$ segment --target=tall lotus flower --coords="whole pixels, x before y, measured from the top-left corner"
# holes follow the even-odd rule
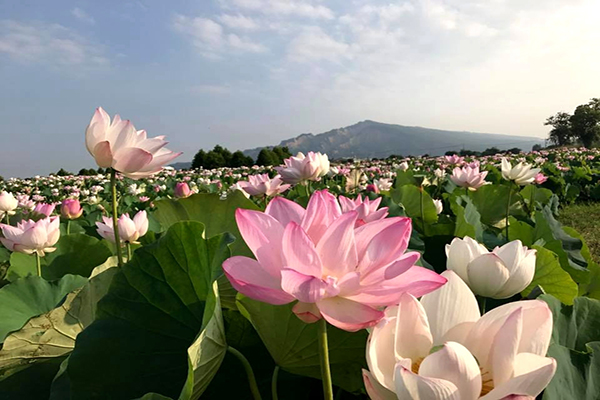
[[[86,129],[86,146],[100,168],[113,168],[129,178],[138,179],[150,176],[162,170],[163,166],[181,154],[170,151],[163,147],[167,144],[163,136],[158,136],[154,138],[148,138],[145,130],[137,131],[131,122],[122,120],[117,114],[111,122],[110,116],[99,106]]]
[[[381,202],[382,198],[380,197],[372,201],[367,197],[365,196],[364,201],[360,193],[356,199],[352,200],[346,197],[342,196],[339,197],[339,201],[341,205],[342,212],[347,213],[351,211],[356,211],[358,214],[356,222],[356,227],[359,227],[367,223],[383,219],[387,217],[389,208],[387,207],[378,208]]]
[[[532,281],[535,273],[536,251],[523,246],[520,240],[514,240],[489,252],[485,247],[469,237],[463,239],[455,238],[450,245],[446,245],[447,263],[447,269],[454,271],[466,282],[474,293],[486,297],[501,299],[510,297],[524,290]]]
[[[519,162],[516,166],[512,167],[510,162],[506,158],[502,158],[501,163],[502,177],[503,175],[504,179],[513,181],[517,184],[522,186],[534,183],[537,175],[541,170],[540,168],[532,168],[532,165]]]
[[[438,199],[433,199],[434,207],[435,205],[436,213],[438,214],[442,213],[443,209],[443,201]]]
[[[542,184],[548,180],[548,178],[542,173],[538,173],[535,175],[534,182],[536,184]]]
[[[394,182],[390,179],[385,178],[381,178],[379,179],[374,179],[373,183],[379,190],[380,191],[389,191],[392,187]]]
[[[238,184],[244,191],[253,196],[260,196],[265,195],[269,197],[282,193],[291,187],[289,184],[284,184],[280,174],[271,179],[268,174],[260,174],[258,175],[252,175],[248,176],[248,181],[239,181]]]
[[[420,255],[415,252],[405,253],[411,233],[411,221],[407,218],[389,218],[367,223],[356,229],[357,211],[343,213],[335,197],[327,191],[317,191],[311,197],[306,209],[291,201],[278,196],[270,202],[264,212],[241,209],[236,210],[236,221],[241,234],[256,258],[236,256],[225,261],[222,268],[236,290],[251,298],[272,304],[286,304],[299,300],[292,309],[304,322],[314,322],[322,318],[341,329],[355,331],[374,325],[384,314],[379,308],[397,303],[403,292],[421,296],[439,287],[447,280],[432,271],[414,265]]]
[[[328,173],[330,168],[330,163],[327,155],[319,152],[315,153],[311,151],[305,156],[301,151],[295,156],[284,160],[284,165],[275,168],[281,176],[283,182],[291,184],[296,184],[300,182],[309,180],[314,181]]]
[[[488,171],[480,172],[479,167],[473,167],[468,166],[461,168],[455,167],[450,178],[455,184],[461,187],[465,187],[471,190],[476,190],[482,186],[491,183],[485,181]]]
[[[78,199],[65,199],[61,205],[61,215],[65,218],[71,220],[77,219],[83,214],[83,210],[80,203]]]
[[[412,295],[404,294],[401,298],[398,306],[390,307],[385,310],[385,317],[373,329],[368,339],[366,355],[369,371],[363,370],[363,377],[367,391],[371,399],[425,399],[429,400],[448,399],[473,400],[478,399],[481,392],[482,383],[480,370],[476,360],[463,344],[480,315],[476,299],[464,282],[453,271],[445,271],[442,275],[449,280],[444,286],[424,296],[420,302]],[[431,353],[433,347],[443,345],[441,350]]]
[[[136,243],[138,239],[146,234],[148,229],[148,220],[146,211],[139,211],[132,220],[128,214],[123,214],[117,221],[119,233],[120,241],[128,243]],[[115,241],[112,218],[102,216],[103,222],[96,222],[99,234],[104,238],[114,243]]]
[[[454,154],[450,156],[444,156],[445,161],[449,164],[452,165],[460,165],[464,163],[464,157],[459,156],[456,154]]]
[[[486,314],[473,325],[464,344],[478,360],[482,373],[482,400],[497,400],[506,398],[512,395],[530,396],[534,399],[548,385],[556,370],[557,365],[555,360],[546,356],[552,333],[553,320],[551,311],[545,302],[538,300],[529,300],[509,303],[494,309]]]
[[[8,225],[2,224],[0,226],[4,237],[0,238],[0,240],[5,247],[12,251],[30,254],[37,253],[41,258],[47,253],[52,252],[57,249],[53,247],[57,242],[60,236],[60,221],[58,216],[42,219],[37,221],[29,220],[19,222],[16,227]]]
[[[402,162],[398,165],[398,169],[401,171],[405,171],[409,169],[409,164],[405,161],[403,162]]]
[[[192,193],[192,192],[189,186],[186,182],[178,182],[175,187],[174,190],[174,196],[177,198],[185,198],[189,197]]]
[[[10,215],[14,215],[17,208],[19,204],[18,200],[10,193],[3,191],[0,195],[0,218],[2,218],[5,214]]]

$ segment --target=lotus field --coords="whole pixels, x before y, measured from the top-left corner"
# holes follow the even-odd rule
[[[166,149],[165,137],[153,137],[99,108],[85,131],[85,146],[99,167],[108,169],[107,175],[38,177],[0,182],[1,273],[0,304],[0,399],[343,399],[498,400],[503,399],[600,400],[600,270],[579,232],[556,221],[562,206],[575,202],[600,200],[600,151],[575,148],[473,158],[456,156],[407,158],[333,163],[322,153],[297,154],[278,167],[177,171],[165,166],[180,154]]]

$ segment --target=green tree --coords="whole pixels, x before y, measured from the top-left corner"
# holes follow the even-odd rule
[[[62,168],[58,171],[57,171],[55,175],[60,176],[69,176],[74,174]]]
[[[256,164],[260,166],[279,165],[279,159],[277,155],[271,150],[267,148],[263,148],[259,153],[256,162]]]
[[[200,149],[195,155],[192,162],[192,168],[196,169],[199,168],[204,167],[207,153],[202,149]]]
[[[549,126],[553,126],[549,134],[549,138],[552,143],[559,146],[563,146],[571,144],[574,140],[574,136],[571,124],[571,114],[564,112],[559,112],[553,116],[548,117],[544,125]]]
[[[271,151],[275,154],[276,158],[277,156],[278,164],[283,164],[284,160],[292,156],[291,152],[290,152],[288,147],[286,145],[285,147],[275,146]]]
[[[600,136],[600,99],[594,98],[588,104],[580,105],[576,108],[574,113],[570,118],[570,122],[573,133],[573,135],[579,139],[584,146],[590,148],[593,144]]]
[[[242,151],[238,150],[232,154],[231,160],[228,166],[236,168],[244,166],[251,166],[255,163],[251,157],[244,155]]]
[[[222,154],[219,153],[212,150],[207,153],[207,154],[205,158],[204,166],[203,167],[207,169],[211,169],[223,167],[227,164]]]

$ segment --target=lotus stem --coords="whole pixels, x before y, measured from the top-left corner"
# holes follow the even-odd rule
[[[116,246],[118,265],[120,268],[123,264],[123,258],[122,251],[118,229],[118,220],[117,201],[116,178],[116,170],[111,169],[111,180],[110,178],[112,197],[112,209],[113,229],[115,242]]]
[[[69,220],[67,220],[66,229],[66,235],[69,235],[70,233],[70,225],[71,221]]]
[[[530,218],[534,217],[533,216],[534,208],[534,195],[536,190],[536,186],[532,186],[532,190],[531,192],[529,206]]]
[[[333,400],[333,390],[329,359],[327,332],[327,322],[323,317],[318,323],[318,339],[319,345],[320,365],[324,396],[324,400]]]
[[[36,252],[35,251],[36,265],[37,271],[37,275],[40,277],[42,277],[41,268],[41,259],[40,255]]]
[[[477,299],[482,317],[485,314],[486,310],[486,302],[487,298],[482,296],[477,296]]]
[[[243,354],[234,348],[230,346],[226,349],[233,355],[239,359],[243,366],[245,370],[252,395],[254,400],[262,400],[258,387],[254,373],[251,366],[249,362]]]
[[[420,205],[421,221],[423,228],[423,234],[427,237],[425,220],[424,209],[424,188],[421,184],[420,188]]]
[[[510,209],[512,193],[512,186],[509,186],[509,191],[507,204],[506,213],[506,237],[507,241],[510,241],[509,236],[509,221]]]
[[[8,213],[7,211],[5,215],[6,225],[10,225],[10,218]]]
[[[277,384],[278,376],[280,368],[278,365],[276,365],[272,376],[271,388],[272,396],[272,400],[278,400],[277,389]]]
[[[130,261],[132,257],[132,253],[131,244],[128,242],[126,242],[127,255],[127,259],[128,263]]]

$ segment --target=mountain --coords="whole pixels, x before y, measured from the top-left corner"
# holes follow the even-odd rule
[[[532,137],[516,136],[458,131],[452,131],[388,124],[367,120],[348,127],[336,129],[320,134],[305,133],[291,139],[281,141],[278,146],[287,146],[292,153],[312,151],[327,153],[330,159],[347,158],[384,158],[392,154],[405,156],[428,154],[432,156],[441,155],[448,151],[458,151],[463,148],[468,150],[481,151],[491,147],[496,147],[502,150],[517,147],[529,152],[534,144],[543,144],[543,139]],[[244,154],[256,158],[262,147],[245,150]]]

